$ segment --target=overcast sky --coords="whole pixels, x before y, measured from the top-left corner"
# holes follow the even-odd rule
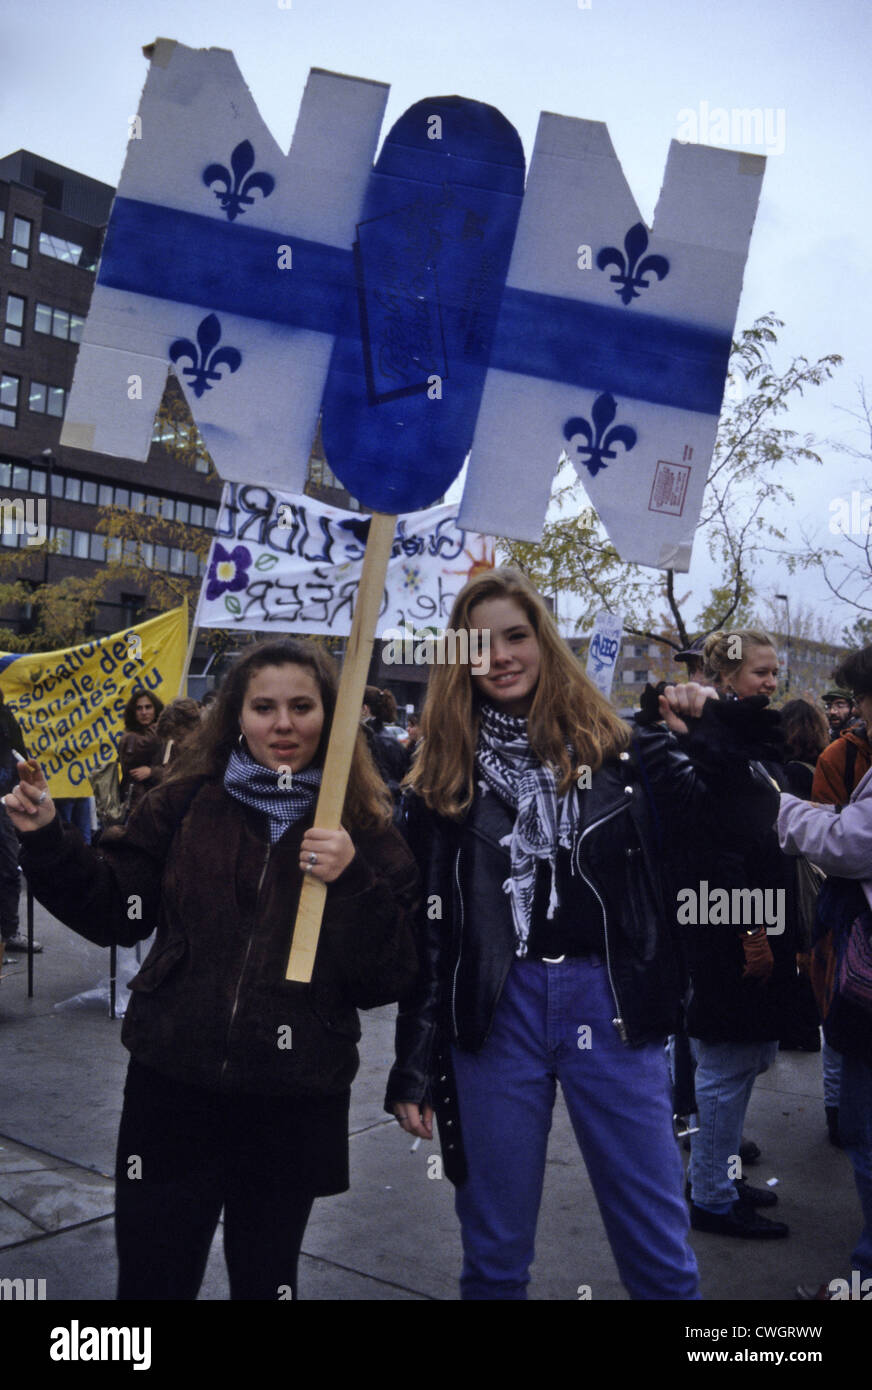
[[[0,62],[0,154],[24,147],[114,185],[119,179],[131,116],[136,111],[147,67],[140,48],[161,34],[194,47],[229,47],[280,145],[287,150],[309,67],[321,67],[392,84],[385,129],[409,106],[427,95],[455,93],[496,105],[519,131],[529,160],[540,109],[605,122],[645,221],[651,222],[669,146],[692,111],[703,143],[734,143],[705,126],[705,112],[761,108],[769,123],[762,143],[740,145],[769,157],[737,321],[742,328],[769,309],[786,321],[777,362],[838,352],[846,359],[833,380],[799,403],[788,423],[825,441],[865,442],[846,411],[856,408],[856,383],[863,377],[872,391],[870,188],[872,6],[865,0],[668,0],[659,4],[625,0],[515,0],[151,0],[4,0]],[[840,538],[828,535],[831,499],[862,486],[864,469],[824,443],[824,469],[807,469],[796,481],[797,507],[785,523],[797,541],[802,526],[837,546]],[[825,602],[823,585],[799,581],[791,591]],[[710,570],[695,560],[689,583],[701,594]],[[769,588],[784,586],[784,573],[772,567]]]

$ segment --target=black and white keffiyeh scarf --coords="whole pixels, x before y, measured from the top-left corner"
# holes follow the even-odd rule
[[[475,765],[483,782],[516,812],[513,831],[500,842],[510,847],[511,875],[502,888],[510,897],[517,944],[516,955],[523,958],[527,952],[538,860],[547,859],[551,872],[551,886],[547,917],[552,918],[558,905],[556,886],[556,857],[558,847],[570,848],[579,822],[578,788],[574,782],[564,797],[558,797],[555,769],[539,760],[529,744],[526,718],[508,715],[489,703],[482,703]]]
[[[266,814],[269,819],[270,843],[276,843],[291,824],[305,816],[315,804],[322,779],[322,768],[310,766],[291,775],[291,786],[280,786],[280,772],[264,766],[253,759],[245,748],[232,750],[224,776],[224,787],[231,796],[245,804]]]

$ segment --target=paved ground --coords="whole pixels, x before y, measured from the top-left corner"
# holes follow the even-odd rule
[[[36,933],[46,949],[35,961],[35,998],[26,998],[25,957],[7,961],[0,984],[0,1279],[43,1279],[46,1300],[111,1300],[114,1292],[113,1193],[110,1178],[127,1055],[119,1041],[120,1026],[100,1004],[60,1009],[56,1005],[96,985],[108,972],[108,953],[79,939],[37,907]],[[410,1142],[380,1108],[392,1045],[392,1009],[382,1009],[365,1016],[361,1068],[352,1099],[352,1189],[348,1194],[317,1202],[304,1242],[299,1296],[306,1301],[454,1301],[461,1253],[449,1182],[428,1176],[430,1145],[410,1153]],[[859,1212],[849,1161],[826,1141],[818,1054],[786,1053],[756,1087],[746,1128],[763,1149],[763,1161],[748,1173],[756,1184],[778,1178],[779,1216],[792,1226],[789,1239],[765,1244],[694,1234],[706,1299],[734,1302],[720,1314],[730,1324],[764,1321],[759,1304],[791,1299],[797,1281],[820,1281],[849,1272],[849,1252],[859,1230]],[[565,1112],[560,1104],[555,1115],[530,1298],[537,1301],[579,1301],[579,1285],[598,1303],[625,1300]],[[200,1299],[223,1302],[228,1295],[218,1232]],[[796,1303],[781,1308],[780,1320],[808,1324],[809,1306]]]

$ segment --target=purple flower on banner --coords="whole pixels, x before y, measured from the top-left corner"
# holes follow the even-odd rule
[[[216,542],[212,561],[207,576],[206,601],[214,601],[226,592],[237,592],[245,588],[248,582],[248,570],[252,562],[252,555],[245,546],[236,545],[231,552]]]

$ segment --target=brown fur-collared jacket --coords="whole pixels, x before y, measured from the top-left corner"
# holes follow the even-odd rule
[[[418,899],[418,873],[401,837],[393,828],[355,836],[356,858],[328,889],[323,925],[311,985],[285,981],[285,971],[302,876],[298,864],[300,842],[312,817],[294,823],[277,844],[270,845],[266,817],[229,796],[220,781],[198,778],[172,781],[150,793],[136,810],[121,837],[93,850],[59,817],[41,830],[22,835],[22,865],[38,899],[57,917],[96,945],[131,944],[157,931],[154,945],[132,985],[121,1041],[141,1063],[181,1081],[227,1092],[312,1096],[337,1094],[349,1086],[358,1068],[359,1009],[395,1001],[416,978],[417,956],[409,923]]]

